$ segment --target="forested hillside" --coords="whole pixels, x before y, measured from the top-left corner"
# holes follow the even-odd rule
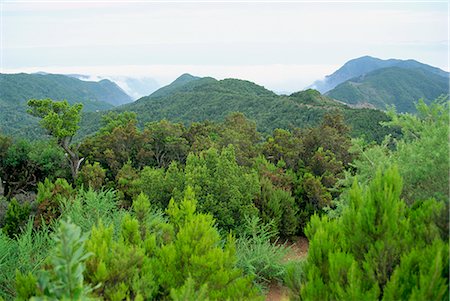
[[[68,100],[71,104],[79,102],[83,104],[84,111],[96,111],[109,109],[116,105],[130,102],[131,98],[113,82],[106,80],[95,82],[82,81],[68,76],[53,74],[29,74],[21,73],[19,74],[0,74],[0,128],[4,133],[16,136],[23,136],[34,137],[42,135],[38,125],[37,120],[26,114],[26,102],[30,99],[34,98],[38,99],[45,98],[49,98],[57,100]]]
[[[420,69],[425,72],[444,77],[449,77],[448,73],[438,68],[425,64],[419,62],[415,60],[408,60],[392,59],[384,60],[369,56],[364,56],[359,58],[353,59],[347,62],[340,68],[330,75],[327,75],[324,80],[317,80],[311,87],[323,93],[325,93],[333,89],[342,83],[369,73],[376,70],[385,68],[396,67],[402,69]]]
[[[289,129],[297,127],[303,128],[318,125],[325,114],[340,110],[352,129],[352,136],[365,135],[368,141],[381,141],[389,131],[378,123],[387,120],[387,116],[380,111],[365,109],[352,109],[343,104],[323,95],[314,90],[307,90],[294,93],[289,96],[279,96],[263,87],[248,81],[234,79],[216,80],[210,77],[200,78],[185,74],[169,85],[160,89],[149,96],[140,99],[133,103],[119,107],[113,110],[117,112],[131,111],[136,113],[138,121],[142,126],[148,122],[157,121],[164,119],[174,122],[181,122],[187,126],[194,122],[198,122],[206,120],[222,122],[232,112],[242,112],[248,118],[256,122],[257,130],[267,135],[276,128]],[[98,130],[102,114],[95,114],[91,113],[84,115],[81,124],[81,132],[83,136]]]
[[[449,276],[448,216],[449,148],[448,142],[449,104],[448,98],[441,98],[429,105],[419,100],[417,115],[388,112],[385,126],[402,133],[396,137],[390,136],[377,143],[352,138],[342,110],[326,110],[315,125],[304,128],[276,129],[263,136],[254,122],[241,113],[227,114],[223,121],[199,121],[186,125],[165,120],[152,121],[139,128],[136,112],[111,112],[104,115],[100,130],[76,144],[70,143],[79,128],[82,105],[46,100],[28,101],[29,113],[39,119],[41,127],[53,138],[46,141],[28,141],[0,135],[0,177],[2,181],[0,204],[0,295],[7,300],[85,300],[98,298],[104,300],[263,300],[269,288],[277,283],[283,285],[292,300],[410,300],[447,300]],[[327,107],[331,100],[312,90],[287,97],[293,104],[298,97],[301,106]],[[246,94],[273,97],[270,91],[241,81],[224,81]],[[309,249],[304,257],[292,256],[291,243],[304,236],[309,240]],[[220,82],[212,81],[216,90],[225,89]]]
[[[449,75],[443,76],[422,68],[407,69],[396,67],[390,67],[376,70],[360,76],[351,79],[339,85],[332,90],[326,93],[326,95],[351,105],[373,107],[381,110],[385,110],[390,106],[394,105],[399,112],[415,112],[416,108],[413,99],[423,98],[427,104],[441,95],[446,95],[449,91]]]

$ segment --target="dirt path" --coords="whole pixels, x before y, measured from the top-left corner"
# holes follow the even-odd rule
[[[295,237],[292,241],[287,243],[288,246],[290,246],[290,251],[285,258],[286,263],[288,261],[300,259],[306,257],[309,245],[308,240],[304,237]],[[287,288],[277,283],[272,283],[269,287],[269,291],[266,297],[266,301],[285,301],[289,300],[289,293]]]

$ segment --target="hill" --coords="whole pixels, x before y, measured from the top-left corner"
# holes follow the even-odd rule
[[[415,69],[419,68],[429,72],[443,77],[448,76],[448,73],[438,68],[427,65],[414,60],[408,60],[392,59],[384,60],[368,56],[364,56],[359,58],[353,59],[347,62],[340,68],[332,74],[326,76],[324,80],[320,80],[313,83],[311,87],[323,93],[330,91],[343,82],[379,69],[391,67],[396,67],[404,69]]]
[[[419,98],[423,98],[427,104],[441,95],[449,93],[449,78],[440,75],[436,72],[432,72],[423,68],[406,69],[397,67],[390,67],[388,68],[379,69],[349,80],[339,85],[335,88],[327,93],[326,95],[351,105],[362,106],[369,106],[384,110],[388,106],[394,105],[399,112],[416,112],[415,104]]]
[[[83,103],[84,112],[110,109],[117,104],[131,101],[130,97],[114,83],[108,80],[102,80],[98,82],[83,81],[68,76],[52,74],[29,74],[21,73],[19,74],[0,74],[0,131],[4,133],[14,135],[26,132],[27,136],[32,137],[41,133],[36,119],[26,114],[26,102],[32,98],[50,98],[56,100],[61,100],[65,99],[72,103],[79,102]]]
[[[187,125],[193,122],[208,120],[215,121],[221,121],[229,114],[233,112],[242,112],[250,119],[255,121],[259,131],[269,133],[276,128],[308,127],[317,125],[324,114],[338,110],[342,112],[345,118],[350,121],[355,133],[359,134],[367,132],[364,128],[370,126],[374,136],[368,137],[369,140],[378,139],[374,137],[383,131],[377,122],[387,118],[385,114],[379,111],[364,109],[353,109],[311,89],[287,95],[278,95],[252,82],[236,79],[217,80],[209,77],[201,78],[185,75],[180,78],[185,82],[178,79],[170,85],[162,88],[149,96],[140,99],[133,103],[121,106],[113,110],[118,112],[129,111],[136,112],[141,126],[147,122],[165,119],[175,122],[181,122]],[[86,135],[98,129],[102,114],[95,114],[91,113],[85,115],[82,121],[81,135]]]

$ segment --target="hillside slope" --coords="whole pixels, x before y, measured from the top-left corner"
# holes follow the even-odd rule
[[[448,73],[438,68],[418,62],[414,60],[408,60],[392,59],[384,60],[369,56],[364,56],[359,58],[353,59],[347,62],[340,68],[330,75],[327,75],[324,80],[320,80],[313,83],[311,87],[323,93],[330,91],[343,82],[379,69],[391,67],[396,67],[404,69],[415,69],[419,68],[431,73],[445,77]]]
[[[443,94],[448,94],[449,90],[449,78],[437,74],[421,68],[409,69],[405,69],[397,67],[391,67],[376,70],[364,75],[354,78],[343,83],[327,93],[326,95],[351,105],[362,106],[372,106],[376,108],[384,110],[388,106],[394,105],[399,112],[416,112],[415,104],[419,98],[424,98],[425,102],[428,103]]]
[[[40,99],[45,98],[50,98],[56,100],[61,100],[66,99],[70,103],[82,102],[84,112],[111,109],[113,105],[125,102],[130,102],[131,98],[126,94],[115,84],[107,80],[103,80],[99,82],[93,82],[83,81],[68,76],[51,74],[29,74],[22,73],[18,74],[0,74],[0,132],[7,134],[20,136],[24,134],[30,137],[41,134],[36,118],[29,116],[26,112],[26,103],[29,99],[34,98]]]
[[[232,79],[216,80],[212,78],[195,78],[195,79],[175,87],[162,88],[162,92],[158,91],[147,97],[143,97],[135,102],[113,109],[118,112],[131,111],[136,112],[141,126],[147,122],[165,119],[175,122],[181,122],[187,125],[193,122],[208,120],[215,121],[222,121],[229,114],[233,112],[242,112],[250,119],[255,121],[259,131],[269,133],[276,128],[289,128],[298,127],[303,128],[317,125],[321,120],[324,114],[338,110],[342,112],[344,116],[353,125],[355,136],[366,132],[367,127],[374,133],[369,135],[368,140],[376,140],[385,135],[378,122],[387,118],[383,112],[365,109],[353,109],[326,96],[315,90],[307,90],[294,93],[288,96],[280,96],[254,83],[244,80]],[[92,133],[99,128],[101,114],[90,113],[85,115],[82,121],[81,135],[86,135]]]

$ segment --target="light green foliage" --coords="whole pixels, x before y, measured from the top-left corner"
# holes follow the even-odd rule
[[[30,211],[30,208],[27,202],[21,206],[16,199],[12,199],[8,205],[8,207],[5,218],[5,223],[2,229],[7,235],[11,238],[21,233],[23,227],[27,222]]]
[[[393,155],[393,162],[399,166],[400,173],[404,179],[405,184],[403,194],[406,201],[410,204],[415,200],[424,200],[432,197],[438,200],[444,201],[448,203],[449,197],[449,143],[448,139],[449,135],[449,114],[448,97],[438,99],[428,106],[420,99],[417,108],[418,112],[417,116],[407,114],[397,115],[393,111],[389,115],[393,120],[388,125],[401,127],[404,137],[405,138],[397,143],[397,150]]]
[[[283,279],[285,271],[283,260],[289,250],[284,244],[279,244],[276,238],[277,233],[273,229],[273,224],[264,224],[258,217],[246,218],[246,228],[237,241],[237,250],[238,266],[243,269],[245,273],[254,277],[254,281],[263,289],[266,289],[268,284],[275,280],[280,281]]]
[[[97,190],[101,189],[105,180],[105,169],[102,168],[98,162],[94,162],[94,164],[90,164],[89,162],[86,162],[81,169],[77,181],[87,187],[89,187],[95,190]]]
[[[119,300],[140,298],[147,299],[152,299],[157,292],[157,288],[154,278],[152,268],[152,260],[148,255],[153,254],[155,246],[155,239],[154,235],[148,235],[147,238],[141,237],[138,221],[127,214],[123,217],[119,233],[118,238],[114,238],[114,233],[113,224],[106,228],[102,222],[92,228],[90,239],[87,241],[86,248],[94,254],[86,263],[87,269],[86,278],[88,282],[94,285],[102,285],[93,292],[97,295],[101,296],[106,300]]]
[[[87,237],[81,235],[81,229],[75,225],[67,222],[61,221],[58,232],[52,237],[56,245],[47,260],[49,266],[48,269],[39,271],[36,278],[29,275],[22,275],[18,274],[17,281],[18,292],[29,294],[31,291],[30,287],[33,280],[37,278],[37,294],[29,300],[88,300],[88,295],[91,290],[89,287],[84,285],[84,280],[83,273],[85,268],[84,261],[91,255],[85,252],[84,247],[84,243]],[[29,296],[19,296],[25,298]]]
[[[444,252],[449,252],[442,249],[444,245],[431,218],[440,208],[435,201],[429,201],[412,209],[408,208],[400,198],[402,190],[402,180],[394,167],[383,173],[379,172],[366,190],[360,188],[356,182],[348,195],[349,203],[339,218],[330,220],[326,217],[313,216],[305,232],[310,241],[307,261],[305,267],[306,280],[301,290],[302,298],[318,300],[374,300],[383,298],[387,300],[396,299],[415,299],[414,296],[448,298],[448,259],[442,257]],[[423,263],[414,264],[409,261],[416,262],[420,258]],[[437,294],[430,296],[430,290]]]
[[[66,100],[62,101],[54,101],[50,99],[44,99],[40,100],[32,99],[28,101],[29,108],[28,113],[34,116],[42,118],[40,122],[43,127],[49,132],[49,134],[57,138],[58,140],[74,136],[79,127],[78,124],[81,118],[81,114],[80,113],[83,106],[82,104],[75,104],[71,106]]]
[[[448,141],[449,133],[449,121],[448,98],[444,97],[436,100],[428,106],[421,100],[417,106],[418,115],[404,114],[397,115],[392,109],[388,114],[393,120],[386,125],[402,128],[403,139],[386,140],[382,145],[365,148],[359,142],[355,144],[355,148],[360,150],[359,158],[352,164],[357,171],[358,181],[364,184],[373,178],[377,169],[397,165],[401,176],[404,180],[404,185],[402,195],[408,205],[412,205],[417,200],[424,200],[431,198],[444,202],[448,213],[449,187],[449,145]],[[443,238],[448,238],[448,214],[442,214],[437,219]],[[343,208],[347,206],[345,197],[341,197],[337,208]],[[354,177],[348,173],[345,182],[347,186],[353,182]],[[348,193],[344,191],[343,196]]]
[[[449,251],[448,244],[439,240],[435,240],[432,245],[427,245],[424,249],[414,248],[410,253],[403,255],[400,265],[395,271],[385,289],[383,300],[448,300],[448,282],[449,260]]]
[[[198,200],[198,206],[201,211],[211,213],[216,219],[219,226],[224,229],[238,229],[242,226],[245,215],[253,216],[257,214],[257,210],[254,205],[253,202],[259,190],[258,175],[254,172],[248,172],[245,168],[238,166],[235,157],[234,148],[231,146],[223,149],[220,154],[216,149],[211,149],[198,155],[190,154],[187,159],[185,171],[185,180],[186,186],[192,187]]]
[[[110,190],[104,191],[96,191],[91,188],[87,190],[79,189],[75,198],[61,199],[62,214],[62,218],[70,220],[81,228],[83,232],[89,232],[94,225],[100,220],[109,227],[110,223],[118,228],[124,212],[119,209],[119,201],[114,191]]]
[[[14,241],[1,231],[0,232],[0,296],[4,296],[6,300],[11,300],[16,293],[15,286],[15,271],[18,270],[25,275],[38,269],[43,263],[54,243],[49,234],[49,228],[43,225],[40,232],[33,229],[33,221],[30,219],[24,228],[22,234],[17,237]]]
[[[208,301],[207,294],[208,288],[207,284],[202,285],[198,290],[196,290],[195,283],[193,279],[190,276],[186,281],[184,285],[177,289],[172,289],[170,295],[171,299],[175,301]]]
[[[256,291],[251,285],[251,278],[242,276],[242,271],[235,267],[236,257],[235,242],[230,234],[224,248],[221,247],[221,238],[218,231],[214,226],[214,218],[208,214],[196,213],[196,202],[193,198],[193,193],[188,187],[184,198],[179,205],[172,200],[167,211],[171,222],[175,225],[176,232],[175,239],[170,243],[162,246],[157,255],[159,260],[158,271],[158,277],[162,287],[165,291],[169,292],[171,288],[178,288],[184,285],[187,278],[192,278],[195,284],[195,291],[201,291],[206,283],[208,290],[207,297],[212,300],[243,299],[253,299],[257,297]]]
[[[302,285],[302,281],[304,281],[305,276],[304,272],[303,267],[305,263],[305,260],[292,260],[285,263],[285,271],[283,279],[283,282],[289,289],[290,300],[297,301],[301,300],[300,294]]]

